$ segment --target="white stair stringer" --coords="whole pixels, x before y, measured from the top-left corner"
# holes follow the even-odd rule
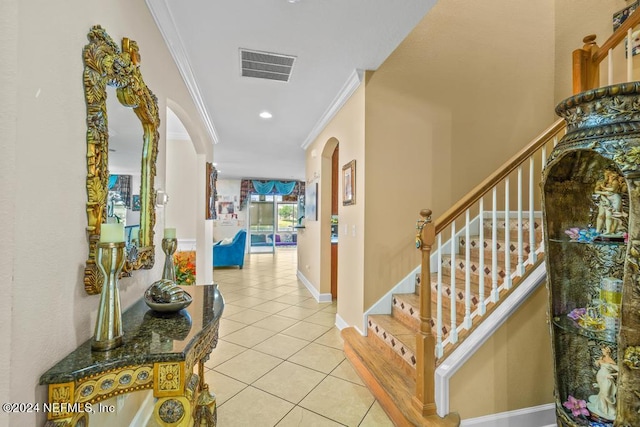
[[[532,293],[546,280],[545,262],[543,261],[522,280],[518,285],[495,309],[492,313],[485,317],[478,326],[437,368],[435,372],[435,397],[438,416],[445,417],[449,412],[449,381],[453,375],[482,345]]]

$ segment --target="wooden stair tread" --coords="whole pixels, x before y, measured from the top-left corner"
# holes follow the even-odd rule
[[[353,327],[342,329],[341,334],[344,340],[345,355],[363,381],[368,387],[392,421],[397,426],[454,427],[459,426],[460,420],[458,414],[452,413],[443,418],[437,415],[422,416],[412,403],[415,392],[415,380],[405,375],[403,370],[378,351],[377,347],[373,345],[364,337],[359,334]]]
[[[409,327],[399,320],[396,320],[393,316],[381,314],[383,315],[368,315],[369,319],[373,321],[388,333],[392,335],[403,344],[406,348],[415,353],[416,347],[416,330]]]

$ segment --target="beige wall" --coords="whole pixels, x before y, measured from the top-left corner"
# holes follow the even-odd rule
[[[167,175],[166,190],[169,197],[169,201],[165,208],[166,214],[165,224],[169,227],[175,228],[178,240],[187,239],[196,240],[196,219],[200,213],[197,208],[199,199],[199,188],[193,183],[198,183],[198,178],[197,158],[195,150],[190,140],[168,140],[166,146],[166,165]]]
[[[306,217],[304,223],[306,228],[298,231],[299,270],[319,292],[325,294],[330,293],[330,227],[331,205],[330,191],[331,181],[331,155],[336,143],[339,143],[340,189],[342,185],[341,167],[352,160],[356,160],[356,204],[343,207],[341,194],[339,202],[338,283],[338,314],[351,324],[361,324],[363,286],[364,222],[364,210],[366,201],[365,186],[364,129],[364,114],[365,94],[364,85],[361,85],[341,110],[307,149],[306,164],[306,186],[313,185],[317,181],[319,185],[318,221],[311,221]],[[352,234],[355,226],[355,236]]]
[[[107,2],[72,0],[63,3],[38,0],[8,1],[0,3],[0,44],[3,97],[0,118],[2,133],[2,222],[8,241],[0,246],[3,276],[2,335],[5,343],[0,351],[3,368],[9,367],[9,372],[0,376],[0,395],[7,402],[44,402],[46,397],[46,387],[38,385],[39,376],[92,335],[99,297],[86,295],[83,288],[83,269],[87,254],[86,223],[86,112],[82,81],[82,50],[87,41],[86,35],[92,25],[101,24],[118,44],[123,36],[138,41],[142,59],[141,68],[147,84],[158,97],[162,124],[156,187],[165,188],[165,115],[168,99],[177,104],[198,124],[200,119],[159,32],[143,0],[118,0]],[[132,278],[121,280],[122,303],[125,308],[139,298],[146,287],[161,275],[162,260],[151,271],[136,272]],[[11,415],[8,425],[43,425],[45,414]],[[161,211],[157,219],[155,244],[158,258],[164,218]],[[192,137],[196,139],[206,134],[202,125],[197,125]],[[211,141],[197,140],[198,145],[211,146]],[[16,163],[4,165],[14,157]]]
[[[366,163],[368,172],[366,183],[365,293],[363,310],[368,308],[418,264],[418,254],[414,246],[415,225],[420,209],[431,208],[435,218],[494,170],[553,121],[553,62],[553,1],[532,2],[523,0],[506,2],[498,0],[475,2],[460,0],[439,1],[379,69],[369,76],[366,87]]]
[[[462,419],[473,418],[518,409],[541,405],[553,402],[554,383],[550,333],[547,318],[548,293],[544,285],[541,285],[452,377],[450,381],[450,411],[459,413]]]

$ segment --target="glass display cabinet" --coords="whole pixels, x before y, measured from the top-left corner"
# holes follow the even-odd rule
[[[559,426],[640,427],[640,97],[640,83],[626,83],[583,92],[558,104],[556,112],[567,121],[567,133],[554,149],[543,172],[543,212],[549,296],[550,323],[554,358],[556,411]]]

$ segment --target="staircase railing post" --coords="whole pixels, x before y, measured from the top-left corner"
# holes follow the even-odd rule
[[[436,413],[434,376],[435,368],[435,338],[432,332],[431,321],[431,294],[430,261],[431,249],[435,239],[435,228],[431,219],[432,210],[424,209],[420,213],[422,218],[417,221],[416,247],[421,250],[420,299],[420,330],[416,337],[416,393],[412,402],[423,415],[432,415]]]
[[[599,86],[599,63],[594,61],[594,56],[598,51],[599,48],[595,42],[596,35],[589,35],[583,38],[584,47],[578,49],[573,52],[573,92],[575,94],[589,90]]]

